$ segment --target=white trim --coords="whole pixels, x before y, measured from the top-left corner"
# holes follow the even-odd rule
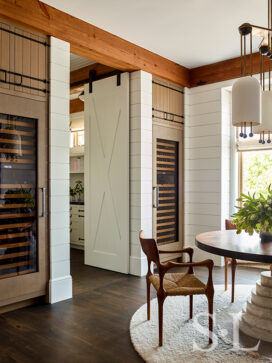
[[[146,257],[140,257],[130,256],[130,269],[129,273],[132,275],[138,276],[142,276],[146,275],[148,267],[147,266],[147,261]]]
[[[72,297],[72,279],[70,275],[70,246],[69,223],[69,213],[70,209],[69,200],[69,137],[69,94],[70,86],[69,82],[70,72],[70,44],[54,37],[50,37],[50,85],[49,108],[49,176],[50,188],[49,205],[50,209],[49,213],[50,225],[49,229],[50,241],[50,266],[49,299],[50,303],[54,303],[63,300],[68,299]],[[66,65],[61,65],[56,62],[56,47],[57,53],[65,61]],[[56,82],[51,82],[54,78]],[[57,96],[61,93],[61,97]]]
[[[72,298],[72,278],[69,274],[69,276],[61,277],[62,278],[53,279],[49,281],[49,300],[51,304],[55,303]]]
[[[152,236],[152,74],[142,71],[130,72],[130,262],[129,273],[133,275],[142,276],[146,274],[147,268],[146,258],[141,249],[139,238],[139,231],[143,229],[145,234],[148,238]]]

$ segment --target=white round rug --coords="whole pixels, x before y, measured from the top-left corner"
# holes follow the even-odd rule
[[[151,300],[151,320],[147,322],[146,309],[146,304],[140,307],[134,314],[130,323],[130,330],[131,340],[135,349],[144,360],[149,363],[155,363],[180,362],[193,363],[197,362],[206,363],[237,362],[241,363],[246,362],[272,362],[272,357],[271,352],[261,353],[258,351],[244,351],[237,346],[233,346],[233,316],[230,314],[236,314],[240,312],[254,286],[244,285],[236,285],[235,290],[235,303],[230,304],[230,289],[225,293],[223,285],[216,285],[214,299],[214,345],[208,345],[208,319],[207,315],[208,309],[206,296],[202,295],[194,296],[194,308],[193,310],[194,318],[189,321],[189,297],[178,296],[166,298],[164,305],[163,340],[163,346],[158,348],[158,318],[157,299]],[[256,340],[250,340],[250,347],[256,344]],[[205,313],[202,315],[197,315],[201,313]],[[242,341],[240,346],[243,347]]]

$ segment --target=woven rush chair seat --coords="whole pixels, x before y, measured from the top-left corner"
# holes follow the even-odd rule
[[[146,276],[147,300],[147,320],[150,320],[150,288],[152,284],[157,293],[159,330],[159,346],[162,346],[163,342],[163,305],[166,298],[173,296],[189,296],[189,315],[191,320],[193,316],[193,296],[202,294],[206,295],[208,302],[209,324],[209,344],[212,344],[213,330],[213,304],[214,290],[212,278],[213,261],[209,259],[198,262],[192,262],[193,254],[193,248],[189,247],[174,251],[159,250],[156,241],[152,238],[143,238],[143,231],[140,231],[139,236],[142,249],[146,256],[147,257],[148,269]],[[160,254],[168,254],[173,252],[178,253],[187,253],[189,256],[189,262],[181,262],[181,263],[170,261],[163,263],[160,260]],[[206,285],[194,275],[193,267],[200,267],[198,266],[206,267],[208,271],[208,277]],[[179,268],[180,267],[187,268],[185,273],[169,273],[168,270]],[[151,270],[151,265],[152,261],[157,267],[158,274],[154,274]]]
[[[172,296],[181,295],[185,296],[194,294],[205,294],[206,285],[197,278],[193,274],[181,273],[166,273],[163,280],[163,287],[167,294],[167,295]],[[149,279],[155,289],[158,291],[160,287],[160,278],[158,274],[154,274],[149,277]]]

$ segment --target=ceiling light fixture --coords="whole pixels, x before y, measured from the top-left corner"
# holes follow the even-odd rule
[[[260,84],[256,78],[252,77],[253,73],[252,52],[252,26],[249,24],[244,24],[239,27],[241,50],[241,78],[234,83],[232,90],[232,122],[233,126],[240,127],[241,129],[239,136],[245,138],[247,137],[247,127],[250,126],[250,132],[249,136],[253,137],[253,132],[252,127],[261,124],[261,89]],[[249,69],[248,73],[247,40],[248,34],[250,37],[250,46]]]
[[[243,138],[247,138],[247,128],[250,127],[249,137],[253,137],[253,133],[260,133],[260,138],[259,142],[265,144],[265,136],[268,135],[267,143],[271,143],[270,133],[272,132],[272,98],[270,72],[272,55],[271,38],[272,31],[271,27],[272,23],[272,0],[268,0],[268,28],[263,27],[246,23],[242,24],[239,28],[240,37],[241,59],[241,78],[234,83],[232,93],[232,122],[233,126],[240,127],[240,131],[239,136]],[[260,57],[260,83],[253,76],[253,64],[252,41],[252,36],[262,36],[262,41],[259,47]],[[268,69],[268,90],[266,89],[265,74],[265,69]],[[247,55],[247,38],[250,37],[249,48],[249,55]]]

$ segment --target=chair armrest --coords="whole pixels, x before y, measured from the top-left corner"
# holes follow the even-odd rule
[[[198,262],[190,263],[182,263],[172,262],[170,261],[166,263],[161,263],[161,266],[163,270],[163,275],[170,269],[176,267],[187,267],[191,268],[199,266],[204,266],[208,268],[209,272],[208,278],[206,286],[209,289],[213,291],[212,271],[213,269],[214,264],[213,260],[209,259]]]

